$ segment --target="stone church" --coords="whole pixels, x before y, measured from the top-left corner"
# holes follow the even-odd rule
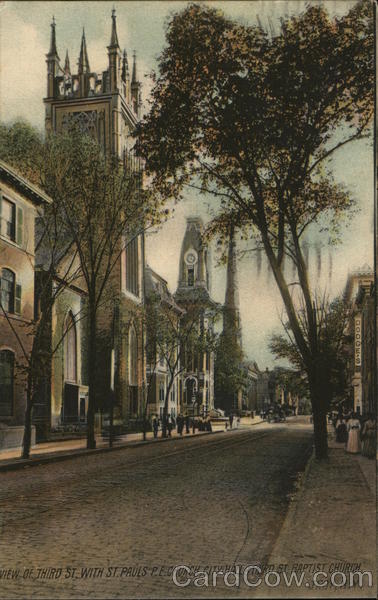
[[[131,74],[126,50],[121,51],[118,38],[115,9],[109,24],[110,40],[107,48],[108,68],[99,74],[91,68],[84,29],[81,40],[77,73],[72,72],[67,50],[63,66],[58,55],[55,20],[51,25],[51,36],[49,52],[46,56],[47,70],[47,94],[44,99],[46,133],[68,131],[73,127],[78,127],[95,138],[101,146],[105,154],[118,157],[126,169],[141,173],[141,165],[133,154],[131,134],[140,116],[141,102],[141,85],[138,80],[136,58],[134,53]],[[98,408],[108,410],[110,398],[115,406],[115,421],[121,425],[131,422],[143,413],[144,351],[144,334],[141,315],[144,298],[144,233],[139,231],[124,241],[124,248],[112,275],[112,285],[116,286],[117,303],[112,315],[104,315],[103,324],[106,330],[98,342],[101,348],[100,367],[100,388]],[[71,324],[70,333],[57,356],[52,361],[49,403],[52,427],[80,421],[85,425],[88,405],[85,366],[86,346],[85,327]],[[82,290],[70,289],[57,304],[55,323],[61,329],[77,313],[76,306],[84,301]],[[96,421],[100,429],[101,423],[99,413]]]

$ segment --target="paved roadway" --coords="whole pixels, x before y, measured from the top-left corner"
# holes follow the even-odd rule
[[[190,586],[178,589],[172,582],[170,567],[177,565],[223,567],[234,564],[266,563],[283,522],[295,480],[305,465],[312,443],[311,429],[300,417],[285,424],[265,424],[235,431],[138,447],[0,474],[1,533],[0,538],[0,598],[169,598],[223,595],[252,594],[257,591],[249,589],[198,590]]]

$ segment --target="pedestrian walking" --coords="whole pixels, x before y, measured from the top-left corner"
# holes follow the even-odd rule
[[[240,423],[240,416],[237,416],[236,419],[236,427],[238,430]]]
[[[347,443],[348,439],[348,436],[347,423],[345,419],[342,414],[339,414],[338,418],[337,418],[335,426],[336,430],[336,442],[341,443]]]
[[[363,426],[361,435],[362,443],[362,455],[370,459],[374,459],[376,455],[376,422],[373,414],[369,413],[368,417]]]
[[[184,420],[180,413],[177,417],[177,433],[182,436],[183,432],[184,422]]]
[[[190,432],[190,419],[189,415],[186,415],[185,420],[186,435],[187,434],[191,433]]]
[[[153,434],[154,438],[157,438],[158,432],[159,423],[159,419],[158,419],[157,415],[154,415],[153,420],[152,418],[152,422]]]
[[[233,426],[233,422],[234,418],[232,413],[230,413],[229,418],[229,422],[230,428],[231,430]]]
[[[348,453],[358,454],[357,453],[361,452],[360,430],[361,426],[356,413],[352,413],[352,415],[347,424],[348,435],[348,439],[346,449]]]
[[[167,418],[167,425],[168,437],[171,437],[172,427],[173,429],[173,423],[171,415],[169,414]]]

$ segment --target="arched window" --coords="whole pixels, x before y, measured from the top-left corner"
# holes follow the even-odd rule
[[[64,375],[66,381],[77,382],[77,342],[76,325],[72,313],[68,314],[65,324],[64,351]]]
[[[160,403],[164,403],[165,398],[165,394],[164,383],[160,382],[159,391],[159,399]]]
[[[137,338],[135,328],[131,325],[129,332],[129,385],[134,386],[138,386],[138,363],[137,359],[138,355]]]
[[[13,412],[14,390],[14,353],[9,350],[1,350],[0,353],[0,416],[12,416]]]
[[[7,312],[11,313],[15,313],[15,274],[10,270],[6,268],[3,268],[1,274],[1,301],[3,309]]]

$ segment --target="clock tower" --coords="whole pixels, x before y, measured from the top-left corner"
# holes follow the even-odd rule
[[[203,299],[210,298],[211,284],[211,275],[210,271],[211,265],[211,261],[210,252],[203,240],[203,221],[198,217],[188,217],[186,229],[182,244],[180,257],[178,289],[176,293],[177,297],[186,297],[191,295],[195,292],[196,296],[200,295]]]
[[[210,298],[211,284],[211,263],[210,250],[203,238],[204,226],[200,217],[188,217],[180,255],[178,288],[175,294],[175,300],[180,306],[189,311],[193,307],[198,308],[198,326],[203,331],[212,329],[214,311],[218,305]],[[183,390],[183,397],[182,414],[205,415],[214,408],[214,356],[212,351],[205,351],[192,354],[187,348],[184,353]]]

